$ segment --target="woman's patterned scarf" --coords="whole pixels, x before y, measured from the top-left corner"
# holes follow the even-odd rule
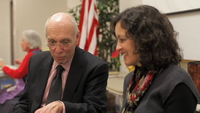
[[[137,107],[140,100],[144,94],[145,92],[149,87],[157,72],[158,71],[148,71],[148,73],[147,74],[142,76],[139,71],[138,67],[137,67],[133,75],[130,80],[129,85],[127,89],[127,103],[126,103],[124,108],[123,109],[122,113],[133,113],[136,108]]]

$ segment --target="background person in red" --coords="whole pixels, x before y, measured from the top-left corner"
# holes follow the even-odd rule
[[[22,36],[23,36],[22,39],[21,44],[22,50],[27,52],[27,53],[22,61],[18,59],[16,61],[15,59],[15,64],[19,64],[19,67],[16,69],[12,69],[4,64],[1,60],[0,62],[0,68],[2,68],[2,71],[7,75],[13,78],[14,78],[18,79],[23,77],[27,74],[28,70],[28,62],[30,58],[34,53],[41,52],[41,40],[40,36],[36,31],[32,30],[25,30],[27,31],[23,31]]]
[[[19,67],[16,69],[12,69],[4,64],[1,60],[0,62],[0,66],[5,74],[11,77],[17,79],[14,81],[16,81],[14,86],[11,86],[7,88],[2,89],[0,92],[0,113],[12,113],[12,109],[15,104],[16,104],[23,93],[23,88],[24,90],[26,76],[28,72],[28,63],[30,58],[33,54],[41,52],[41,40],[40,36],[36,31],[32,30],[25,30],[27,31],[23,31],[22,36],[21,46],[23,51],[26,51],[27,53],[22,61],[20,60],[15,60],[15,64],[19,64]]]

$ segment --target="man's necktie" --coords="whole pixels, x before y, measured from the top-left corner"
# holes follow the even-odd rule
[[[55,68],[58,69],[56,71],[56,75],[52,81],[52,82],[49,92],[47,99],[46,105],[47,104],[53,101],[60,100],[61,99],[62,91],[62,76],[61,75],[64,69],[61,65],[59,65]]]

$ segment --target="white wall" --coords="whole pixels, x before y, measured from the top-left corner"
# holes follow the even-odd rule
[[[142,0],[119,0],[119,8],[120,12],[124,11],[125,9],[131,7],[135,6],[140,5],[142,4]]]
[[[158,10],[159,8],[159,11],[166,14],[167,13],[173,13],[183,11],[191,10],[200,8],[200,0],[142,0],[143,2],[143,4],[145,4],[153,6],[157,8]]]
[[[67,9],[70,9],[76,7],[76,6],[81,4],[82,3],[81,0],[67,0]]]
[[[200,14],[200,10],[198,11],[186,12],[178,14],[170,15],[168,15],[169,20],[170,20],[173,25],[175,30],[179,33],[178,40],[179,44],[183,51],[183,58],[187,60],[200,60],[200,51],[199,53],[200,47]]]
[[[66,12],[67,10],[67,5],[66,0],[14,0],[14,33],[15,37],[14,38],[15,42],[14,49],[14,58],[20,58],[22,59],[26,53],[21,50],[21,44],[20,46],[22,34],[21,36],[21,34],[24,30],[31,29],[38,31],[42,38],[42,49],[44,50],[48,50],[47,46],[45,45],[46,37],[45,39],[44,29],[45,23],[48,18],[55,13],[60,12]]]
[[[5,63],[10,64],[11,60],[11,53],[10,49],[11,51],[10,40],[11,42],[10,35],[10,0],[0,0],[0,58],[2,58]]]

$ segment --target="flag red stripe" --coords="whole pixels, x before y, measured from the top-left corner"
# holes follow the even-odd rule
[[[86,50],[87,52],[90,45],[94,32],[95,29],[96,31],[96,25],[97,27],[98,23],[96,19],[93,19],[92,25],[90,30],[89,33],[86,43],[85,51]]]
[[[80,14],[81,12],[80,16],[79,25],[78,25],[80,32],[82,31],[83,21],[84,17],[83,19],[84,15],[85,4],[85,0],[82,1],[81,11]],[[79,40],[78,44],[78,46],[80,42]]]
[[[82,3],[81,13],[80,16],[79,29],[81,33],[80,42],[78,44],[81,48],[86,50],[87,51],[91,52],[92,54],[97,55],[97,38],[99,31],[97,30],[99,30],[97,11],[96,4],[95,6],[96,0],[83,0]]]
[[[89,2],[88,7],[88,11],[87,9],[88,13],[89,13],[92,1],[93,0],[87,0],[89,1],[88,4]]]

